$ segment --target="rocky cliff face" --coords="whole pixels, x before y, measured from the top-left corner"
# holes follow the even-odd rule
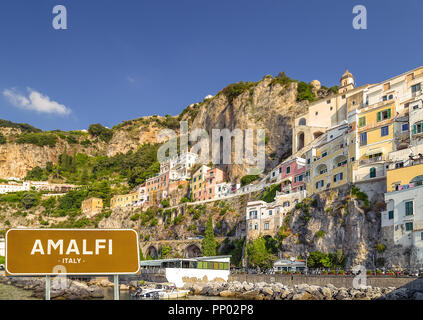
[[[266,151],[266,169],[274,168],[281,160],[287,157],[291,154],[292,121],[295,116],[302,111],[307,108],[307,102],[297,103],[297,83],[294,82],[286,86],[273,82],[271,77],[266,77],[248,90],[245,91],[235,98],[230,102],[227,96],[222,92],[215,97],[202,103],[199,112],[192,125],[192,129],[206,129],[210,136],[213,129],[222,129],[226,128],[230,130],[239,129],[243,130],[248,129],[265,129],[267,138]],[[247,165],[225,165],[221,166],[227,171],[230,180],[238,180],[246,174]],[[233,152],[232,159],[234,159],[234,147]]]
[[[92,155],[98,153],[98,146],[86,147],[79,145],[70,145],[63,141],[59,141],[54,148],[53,148],[47,146],[41,147],[31,144],[26,144],[8,143],[0,146],[0,179],[7,179],[11,177],[21,178],[21,179],[25,178],[27,172],[37,166],[41,167],[45,167],[48,162],[57,163],[60,155],[65,152],[80,152]]]
[[[188,106],[179,116],[171,117],[150,116],[124,122],[113,128],[113,137],[107,144],[93,137],[88,138],[94,143],[91,147],[85,147],[78,144],[69,145],[66,141],[60,139],[55,147],[38,147],[34,145],[9,143],[0,146],[0,178],[17,177],[21,178],[25,177],[27,171],[37,166],[43,167],[49,161],[56,163],[60,154],[66,150],[70,152],[82,152],[91,155],[101,154],[109,156],[113,156],[119,153],[126,153],[131,150],[135,151],[139,146],[145,143],[158,143],[158,131],[168,127],[179,133],[179,121],[186,120],[190,123],[189,131],[197,128],[207,130],[210,136],[213,129],[222,129],[226,128],[231,131],[235,129],[266,129],[266,169],[272,168],[291,154],[291,141],[292,121],[295,116],[307,109],[308,101],[297,102],[297,82],[280,83],[270,76],[266,76],[263,80],[237,92],[235,96],[229,97],[224,89],[214,97],[210,97],[202,102]],[[229,180],[239,180],[247,171],[247,165],[221,165],[228,174]],[[15,135],[21,133],[18,129],[0,128],[4,136]]]
[[[341,252],[347,259],[346,263],[347,269],[360,264],[373,268],[378,262],[379,257],[376,246],[380,238],[380,210],[378,205],[374,205],[370,208],[365,206],[363,202],[351,196],[348,187],[317,194],[310,202],[303,202],[302,207],[293,210],[287,222],[289,236],[283,241],[282,250],[286,256],[295,257],[299,255],[305,257],[307,252],[318,251],[329,253]]]

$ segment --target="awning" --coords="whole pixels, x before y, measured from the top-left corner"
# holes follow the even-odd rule
[[[283,179],[282,178],[281,183],[288,181],[292,183],[292,177],[287,177]]]
[[[374,148],[376,149],[371,149],[366,151],[365,156],[368,156],[381,153],[383,154],[384,150],[384,148]]]

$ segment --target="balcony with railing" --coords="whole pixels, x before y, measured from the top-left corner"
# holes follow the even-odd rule
[[[376,157],[369,158],[367,159],[363,159],[359,161],[359,165],[365,165],[377,163],[386,161],[386,157],[382,156],[378,156]]]

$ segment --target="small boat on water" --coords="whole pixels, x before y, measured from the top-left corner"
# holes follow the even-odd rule
[[[147,289],[143,290],[142,288],[138,288],[132,295],[134,297],[150,299],[159,299],[159,293],[165,291],[165,289]]]
[[[171,290],[173,291],[165,292],[159,292],[159,299],[161,300],[178,299],[183,298],[187,298],[190,291],[188,290]]]
[[[168,288],[144,289],[140,287],[135,290],[135,292],[131,293],[131,296],[134,297],[146,299],[163,300],[176,299],[185,298],[189,295],[189,290],[179,290],[175,288]]]

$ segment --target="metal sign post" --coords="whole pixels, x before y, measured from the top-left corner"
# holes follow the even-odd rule
[[[120,299],[119,296],[119,292],[120,294],[119,289],[120,289],[119,286],[119,277],[118,275],[114,275],[114,300],[118,300]]]
[[[47,274],[46,279],[45,288],[46,292],[45,296],[45,300],[50,300],[50,288],[51,290],[50,281],[50,276],[48,275]]]

